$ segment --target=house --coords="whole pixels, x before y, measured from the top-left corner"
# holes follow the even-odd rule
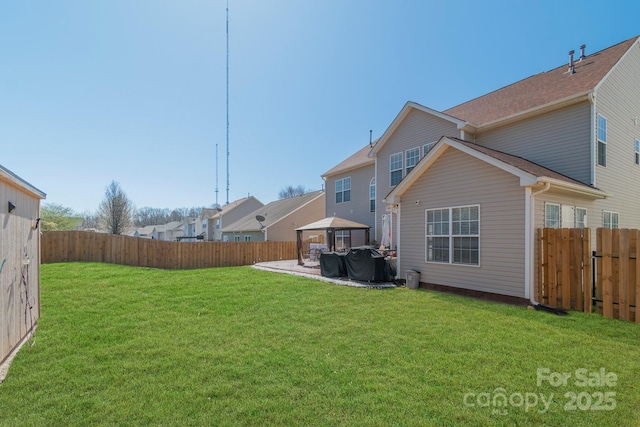
[[[222,241],[222,229],[227,226],[242,218],[248,214],[265,205],[254,197],[251,196],[239,199],[228,204],[220,208],[207,208],[203,209],[196,224],[196,235],[204,234],[204,240],[209,241]]]
[[[375,173],[375,160],[368,155],[371,149],[371,145],[367,145],[322,175],[326,189],[331,188],[332,197],[326,198],[325,214],[327,218],[338,217],[369,226],[371,230],[371,235],[375,237],[376,221],[376,196]],[[351,235],[352,240],[348,246],[359,246],[371,243],[365,240],[365,232],[353,231]],[[335,237],[339,242],[348,239],[349,231],[340,230]]]
[[[296,241],[296,228],[318,220],[324,218],[325,202],[325,191],[316,191],[275,201],[259,208],[232,224],[222,229],[222,237],[224,241]]]
[[[376,221],[380,223],[382,214],[390,213],[394,240],[392,245],[397,248],[399,277],[409,270],[419,271],[422,286],[482,294],[486,293],[533,300],[536,280],[536,230],[541,227],[640,228],[640,200],[635,193],[640,176],[640,40],[636,37],[589,55],[582,45],[578,58],[571,51],[568,64],[530,77],[444,111],[437,111],[413,102],[406,104],[370,151],[369,156],[375,160]]]
[[[40,313],[40,201],[47,196],[43,192],[0,165],[0,340],[0,365],[7,361],[35,329]],[[6,370],[0,368],[0,375]]]
[[[137,228],[135,229],[133,235],[131,236],[140,238],[153,239],[157,238],[156,227],[158,226],[154,225],[150,225],[145,227]]]

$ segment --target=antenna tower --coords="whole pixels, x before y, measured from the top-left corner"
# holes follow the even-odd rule
[[[226,169],[227,173],[226,182],[226,204],[230,203],[229,202],[229,1],[227,0],[226,5]]]

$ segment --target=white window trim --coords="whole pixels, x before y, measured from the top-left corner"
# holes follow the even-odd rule
[[[481,209],[479,204],[471,204],[467,205],[453,206],[445,207],[431,208],[425,209],[424,217],[425,233],[425,255],[424,259],[426,264],[447,265],[477,268],[481,267],[481,256],[482,252],[481,241]],[[428,261],[428,247],[427,240],[429,236],[426,229],[427,225],[427,212],[437,210],[449,210],[449,226],[448,235],[436,235],[431,237],[449,237],[449,262],[433,261]],[[471,207],[478,207],[478,235],[452,235],[453,223],[453,209],[464,208],[468,208]],[[478,264],[457,263],[453,262],[453,253],[454,249],[453,240],[456,237],[478,237]]]
[[[561,205],[557,203],[545,202],[544,205],[544,228],[562,228],[562,216]],[[547,222],[547,216],[546,214],[547,210],[547,206],[557,206],[558,208],[558,227],[549,227],[548,223]]]
[[[607,157],[608,123],[608,119],[603,115],[598,113],[596,120],[596,158],[597,156],[596,163],[597,165],[603,167],[607,167]],[[605,152],[604,161],[604,165],[600,164],[599,147],[600,143],[604,144]],[[605,123],[605,140],[600,139],[600,118],[604,119]]]
[[[576,228],[588,228],[588,209],[583,207],[575,206],[575,211],[574,224]],[[582,209],[585,213],[584,220],[584,226],[582,227],[578,227],[578,211]]]
[[[376,196],[375,177],[374,177],[370,180],[369,189],[369,212],[373,214],[376,210],[376,202],[375,204]],[[373,210],[371,210],[372,205],[373,206]],[[373,193],[372,195],[372,191],[373,189]],[[373,205],[372,203],[373,200]]]
[[[338,193],[342,193],[342,200],[339,202],[336,201],[335,203],[338,204],[348,203],[351,202],[351,176],[350,176],[342,178],[336,180],[334,186],[335,190],[335,194],[334,196],[338,194]],[[337,190],[337,186],[338,182],[342,182],[342,190],[340,191]],[[347,190],[349,191],[349,200],[345,201],[345,199],[344,195]],[[345,190],[345,181],[348,180],[349,182],[349,188]]]
[[[406,176],[410,172],[409,168],[413,169],[421,159],[421,149],[419,146],[406,150],[404,156],[405,156],[404,161],[404,175]],[[417,151],[417,156],[414,164],[410,166],[408,161],[409,159],[409,152],[413,151]]]
[[[603,228],[607,228],[614,229],[614,227],[611,226],[607,227],[605,224],[605,214],[610,214],[610,222],[612,226],[613,224],[613,215],[617,216],[617,227],[615,227],[616,228],[620,228],[619,213],[619,212],[603,210],[602,213],[602,226]]]
[[[251,240],[251,235],[245,235],[244,238],[244,242],[250,242]]]
[[[403,174],[404,170],[404,153],[402,152],[397,152],[399,153],[394,153],[390,155],[389,160],[390,158],[389,165],[389,181],[390,187],[394,187],[398,184],[393,184],[392,181],[392,173],[395,172],[400,171],[401,175],[400,182],[404,176]],[[396,169],[392,169],[392,158],[395,156],[400,156],[401,160],[400,168]]]
[[[433,149],[433,148],[438,141],[433,141],[435,142],[432,142],[425,144],[422,145],[422,157],[426,156],[426,154]],[[429,147],[428,149],[426,148]]]

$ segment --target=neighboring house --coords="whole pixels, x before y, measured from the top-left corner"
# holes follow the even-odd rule
[[[201,213],[199,219],[196,223],[196,232],[198,235],[204,233],[204,240],[211,241],[222,241],[222,229],[227,226],[237,221],[260,207],[265,205],[253,196],[249,196],[232,202],[220,208],[205,208]]]
[[[325,217],[338,217],[370,226],[370,236],[375,239],[377,205],[375,178],[375,160],[368,156],[372,146],[367,145],[322,175],[328,193],[333,196],[326,198]],[[351,246],[359,246],[371,243],[365,241],[365,232],[352,231],[352,237]],[[344,239],[350,232],[343,230],[336,236],[338,240]]]
[[[0,340],[0,365],[8,359],[14,350],[20,346],[34,329],[40,316],[40,212],[40,201],[47,196],[43,192],[0,165]]]
[[[157,225],[155,228],[154,238],[157,240],[168,241],[177,241],[179,237],[183,236],[184,226],[183,222],[177,221],[173,221],[163,225]]]
[[[317,191],[275,201],[257,209],[231,225],[222,229],[223,241],[296,241],[296,228],[303,226],[323,218],[325,207],[325,191]]]
[[[148,226],[147,226],[135,229],[134,234],[133,232],[133,237],[152,239],[156,238],[156,227],[158,227],[154,225],[150,225]]]
[[[640,41],[634,38],[587,56],[582,46],[580,56],[557,68],[538,74],[441,112],[410,102],[406,104],[369,153],[375,161],[377,222],[382,212],[391,211],[394,235],[393,246],[398,248],[398,271],[401,278],[407,270],[419,270],[421,283],[533,299],[536,280],[536,229],[543,227],[640,228],[640,199],[636,194],[640,171]]]

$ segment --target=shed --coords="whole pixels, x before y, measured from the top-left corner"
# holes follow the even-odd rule
[[[0,347],[0,382],[2,378],[2,367],[34,331],[40,315],[40,234],[39,229],[40,201],[46,197],[45,193],[0,165]]]

